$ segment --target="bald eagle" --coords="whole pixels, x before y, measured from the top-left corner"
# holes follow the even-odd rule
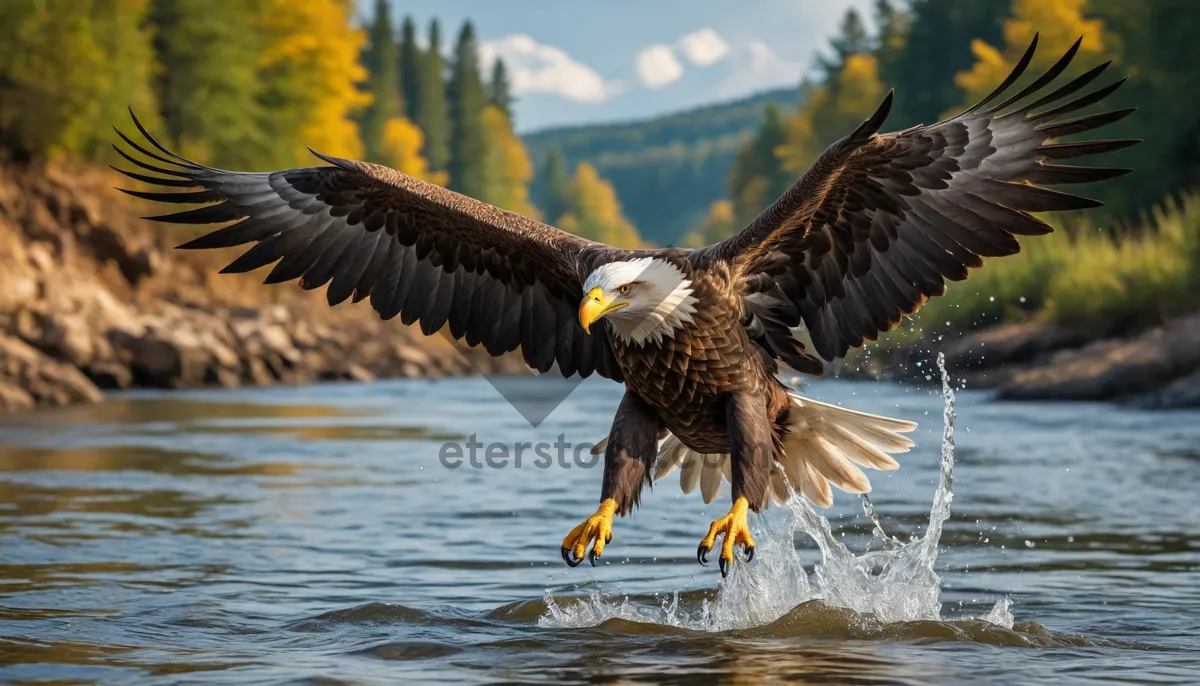
[[[560,554],[570,566],[599,558],[611,539],[614,514],[627,515],[638,503],[642,487],[678,467],[685,492],[699,487],[708,503],[724,480],[730,482],[733,504],[729,514],[713,522],[696,553],[701,564],[721,536],[720,569],[727,575],[739,544],[748,561],[754,554],[746,516],[788,496],[789,485],[819,506],[831,505],[831,485],[851,493],[867,493],[871,485],[860,467],[887,470],[899,467],[891,455],[907,451],[914,423],[843,409],[799,395],[777,380],[779,362],[808,375],[890,329],[986,258],[1019,252],[1018,236],[1046,235],[1052,228],[1029,213],[1096,207],[1100,202],[1043,187],[1108,179],[1129,170],[1065,165],[1057,161],[1125,148],[1137,140],[1054,141],[1122,119],[1130,108],[1063,118],[1112,94],[1123,80],[1072,98],[1105,71],[1105,63],[1050,91],[1079,49],[1079,41],[1047,71],[1009,95],[1036,51],[1037,37],[997,90],[958,116],[894,133],[879,134],[892,102],[891,92],[869,119],[825,150],[795,184],[737,235],[700,249],[621,249],[582,238],[375,164],[312,153],[328,165],[264,173],[229,172],[197,164],[171,152],[133,120],[152,150],[117,132],[142,158],[117,150],[140,170],[123,173],[161,190],[125,192],[150,200],[202,206],[150,219],[177,224],[229,224],[180,246],[188,250],[253,245],[222,271],[245,272],[275,263],[265,283],[297,280],[305,290],[326,286],[329,305],[366,299],[382,318],[418,324],[427,335],[442,330],[496,356],[518,350],[530,368],[584,377],[596,374],[626,385],[604,449],[604,470],[598,511],[566,535]],[[803,330],[811,341],[811,351],[796,336]]]

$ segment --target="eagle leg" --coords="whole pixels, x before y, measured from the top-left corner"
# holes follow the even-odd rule
[[[729,433],[733,504],[727,515],[711,524],[708,534],[697,548],[697,559],[700,564],[707,564],[707,555],[713,548],[718,535],[723,533],[724,537],[719,563],[722,576],[726,578],[734,561],[733,553],[735,545],[743,545],[747,563],[754,557],[754,542],[749,532],[747,514],[748,510],[759,511],[766,505],[772,460],[778,448],[778,441],[774,431],[762,396],[752,392],[740,391],[730,395],[726,402],[726,416]]]
[[[587,558],[594,565],[611,539],[613,514],[627,515],[638,503],[641,490],[650,477],[650,468],[656,458],[659,435],[663,429],[661,420],[651,407],[637,396],[627,391],[616,413],[608,439],[604,443],[605,460],[600,507],[595,514],[573,529],[563,541],[561,551],[564,562],[573,567],[580,565],[593,538],[595,542]]]

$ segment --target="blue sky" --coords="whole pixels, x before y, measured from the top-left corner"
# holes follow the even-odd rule
[[[465,18],[473,20],[486,60],[501,54],[512,69],[517,96],[516,125],[522,132],[554,126],[635,119],[747,95],[762,90],[799,83],[849,7],[856,7],[869,20],[871,0],[611,0],[601,3],[566,0],[392,0],[396,18],[412,14],[423,35],[428,21],[435,16],[442,22],[444,42],[451,42]]]

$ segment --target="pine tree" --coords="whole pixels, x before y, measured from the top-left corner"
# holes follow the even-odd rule
[[[513,101],[509,79],[506,65],[502,58],[496,58],[492,67],[491,78],[488,85],[489,102],[501,110],[511,123],[513,120],[512,106]]]
[[[267,148],[266,137],[258,124],[262,119],[262,104],[257,100],[258,84],[255,64],[262,47],[261,36],[252,23],[252,13],[241,0],[152,0],[150,18],[155,28],[154,45],[160,67],[155,81],[156,93],[167,133],[183,155],[203,163],[235,169],[252,168],[261,162]]]
[[[546,220],[555,223],[566,211],[566,198],[569,182],[565,159],[561,150],[558,146],[553,146],[548,150],[545,161],[540,172],[542,181],[539,185],[545,189],[540,205]]]
[[[434,19],[430,22],[429,35],[429,47],[423,58],[419,77],[418,100],[415,122],[424,134],[423,154],[431,170],[440,171],[448,169],[451,155],[450,140],[452,133],[444,81],[445,63],[440,51],[440,33],[438,21]]]
[[[1102,108],[1139,106],[1138,112],[1103,130],[1104,138],[1145,138],[1141,144],[1117,153],[1105,155],[1101,164],[1143,170],[1153,169],[1153,173],[1134,173],[1105,185],[1104,202],[1116,215],[1128,217],[1161,201],[1165,195],[1178,193],[1179,189],[1200,187],[1200,124],[1191,98],[1178,95],[1200,92],[1200,73],[1191,47],[1200,29],[1200,15],[1189,0],[1158,0],[1154,2],[1138,3],[1125,0],[1092,0],[1088,7],[1119,39],[1118,64],[1132,77]],[[1193,258],[1200,264],[1200,250],[1196,250]]]
[[[422,70],[424,57],[416,41],[415,24],[410,16],[406,16],[403,22],[399,51],[399,70],[400,86],[406,110],[406,116],[411,121],[416,122],[418,118]]]
[[[875,42],[875,55],[878,62],[881,81],[886,84],[891,84],[893,75],[891,68],[906,48],[911,27],[911,16],[906,10],[898,8],[893,0],[876,0],[874,7],[875,22],[879,32]]]
[[[833,52],[830,57],[819,53],[817,57],[818,66],[827,77],[837,73],[850,55],[865,53],[871,49],[870,40],[861,17],[856,9],[852,8],[846,11],[839,30],[839,34],[829,41]]]
[[[779,156],[780,149],[787,140],[787,124],[778,108],[771,104],[765,111],[763,124],[753,138],[744,143],[735,160],[730,179],[731,198],[734,204],[736,218],[742,223],[747,223],[789,187],[792,178],[784,169]]]
[[[971,51],[971,39],[977,38],[994,45],[1002,40],[1001,21],[1008,14],[1009,4],[1001,1],[967,2],[960,0],[909,0],[908,9],[910,30],[902,50],[880,63],[881,79],[896,90],[896,98],[888,122],[889,130],[897,130],[921,123],[934,123],[944,111],[962,102],[962,93],[954,83],[955,74],[971,67],[976,60]]]
[[[450,177],[449,182],[452,189],[473,197],[480,197],[485,191],[487,183],[485,159],[487,155],[486,140],[482,117],[487,100],[478,65],[477,44],[472,23],[464,22],[457,41],[448,89],[453,135],[451,141]]]
[[[400,88],[400,63],[390,15],[390,3],[386,0],[376,0],[373,21],[368,27],[369,43],[362,56],[362,62],[368,73],[366,89],[373,99],[359,117],[362,138],[367,158],[372,161],[382,160],[384,128],[390,120],[405,113]]]

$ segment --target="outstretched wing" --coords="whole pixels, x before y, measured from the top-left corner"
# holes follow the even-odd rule
[[[426,335],[447,327],[451,335],[497,355],[519,349],[528,365],[544,373],[556,363],[563,376],[598,374],[622,380],[605,335],[587,336],[577,322],[577,307],[582,294],[581,270],[590,271],[590,261],[602,255],[607,247],[381,166],[314,154],[331,165],[265,173],[230,172],[199,165],[174,154],[154,139],[134,117],[138,130],[160,154],[148,150],[118,131],[125,144],[163,166],[140,160],[118,147],[118,152],[134,165],[162,176],[119,170],[131,178],[163,188],[152,192],[124,190],[137,198],[201,207],[149,219],[184,224],[232,223],[180,246],[186,249],[206,249],[255,244],[222,271],[247,272],[276,262],[265,283],[298,280],[308,290],[328,284],[327,297],[330,305],[367,298],[384,320],[398,315],[405,324],[418,322]]]
[[[1120,149],[1139,142],[1135,140],[1052,141],[1118,121],[1134,110],[1122,109],[1063,119],[1065,115],[1103,100],[1120,86],[1124,79],[1072,99],[1066,99],[1092,83],[1109,64],[1105,63],[1047,93],[1047,87],[1066,69],[1080,46],[1078,41],[1053,67],[1014,94],[985,109],[1013,86],[1030,62],[1038,42],[1036,37],[1013,71],[995,91],[962,114],[936,124],[877,136],[891,103],[891,93],[876,113],[853,133],[829,147],[795,185],[739,234],[696,252],[695,260],[728,259],[747,282],[770,276],[778,287],[772,309],[791,326],[805,324],[818,354],[831,361],[892,327],[931,297],[944,293],[946,280],[965,280],[969,268],[981,266],[983,257],[1010,255],[1021,249],[1015,236],[1046,234],[1052,229],[1029,212],[1073,210],[1101,205],[1096,201],[1041,186],[1099,181],[1127,173],[1127,169],[1061,165],[1056,161]]]

